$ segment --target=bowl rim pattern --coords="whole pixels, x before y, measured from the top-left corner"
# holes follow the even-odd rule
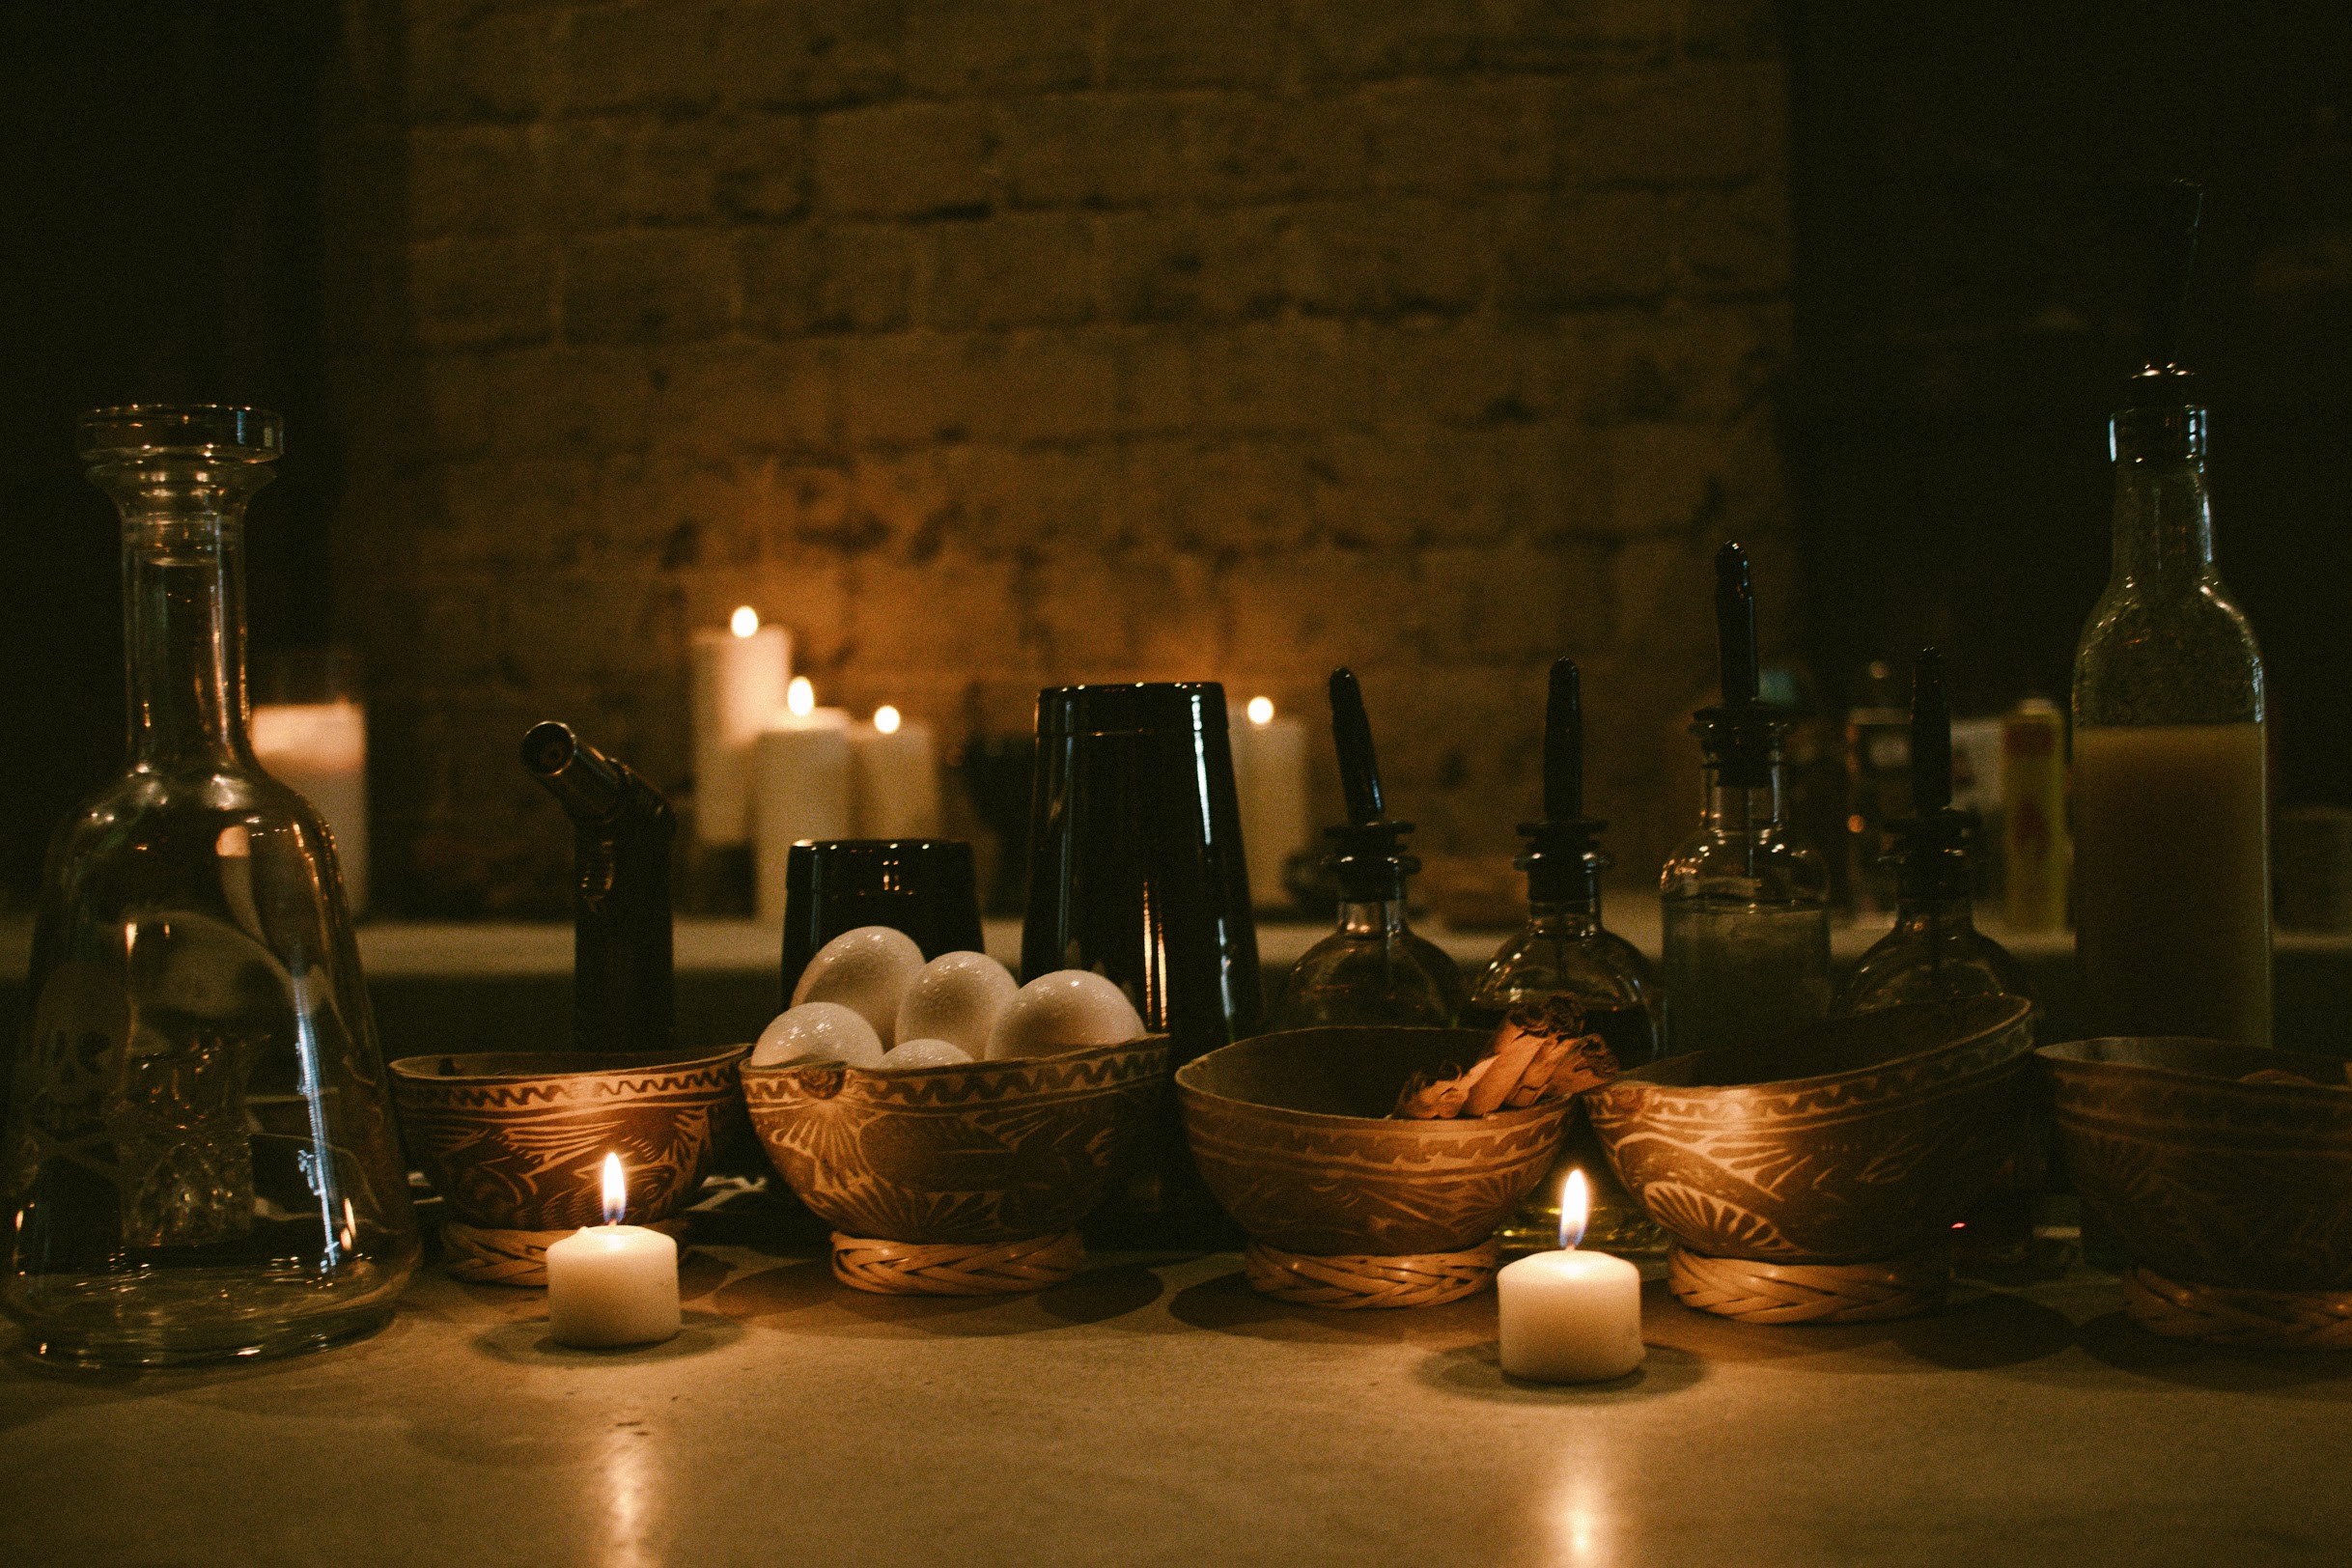
[[[1163,1061],[1172,1045],[1169,1035],[1154,1032],[1126,1041],[1045,1055],[883,1071],[832,1062],[741,1065],[740,1074],[746,1104],[755,1108],[782,1106],[852,1094],[859,1104],[899,1113],[957,1115],[973,1106],[1014,1100],[1037,1106],[1088,1098],[1164,1072]]]
[[[416,1097],[447,1098],[484,1106],[523,1105],[535,1098],[620,1098],[676,1089],[696,1077],[724,1076],[753,1049],[749,1042],[719,1048],[692,1048],[658,1052],[638,1052],[602,1058],[585,1051],[518,1052],[429,1052],[396,1058],[385,1064],[398,1091]],[[441,1072],[425,1065],[443,1062],[550,1061],[578,1059],[577,1067]],[[620,1085],[599,1081],[618,1078],[633,1081]],[[508,1091],[480,1097],[483,1091]]]

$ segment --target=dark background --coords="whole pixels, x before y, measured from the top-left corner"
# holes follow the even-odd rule
[[[1903,8],[1853,2],[1782,8],[1793,127],[1799,360],[1780,406],[1805,553],[1806,645],[1819,686],[1838,703],[1862,663],[1935,639],[1951,653],[1961,708],[1990,712],[2034,690],[2062,699],[2076,632],[2106,571],[2105,418],[2144,323],[2147,187],[2179,174],[2207,183],[2207,220],[2185,357],[2205,376],[2222,565],[2266,645],[2284,802],[2344,798],[2339,736],[2352,721],[2352,657],[2339,633],[2352,544],[2339,455],[2352,423],[2352,12],[2340,5]],[[70,442],[75,409],[133,399],[250,402],[279,408],[294,433],[281,478],[257,503],[248,539],[255,647],[327,641],[337,629],[326,560],[340,475],[321,322],[319,85],[336,45],[332,8],[294,0],[201,2],[16,7],[0,26],[0,191],[13,217],[0,243],[8,374],[0,378],[0,900],[28,901],[48,826],[121,761],[121,695],[115,542],[104,501],[80,480]]]

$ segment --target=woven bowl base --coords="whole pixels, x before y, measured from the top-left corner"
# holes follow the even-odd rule
[[[441,1226],[442,1268],[449,1275],[462,1281],[544,1289],[546,1284],[545,1255],[547,1246],[576,1233],[576,1229],[525,1230],[480,1227],[446,1219]],[[643,1227],[662,1232],[685,1244],[689,1222],[680,1218],[649,1222]]]
[[[1689,1251],[1677,1244],[1668,1254],[1668,1279],[1674,1297],[1686,1306],[1738,1321],[1762,1324],[1834,1324],[1886,1321],[1917,1315],[1942,1304],[1951,1277],[1947,1252],[1938,1250],[1891,1261],[1839,1265],[1773,1263],[1715,1257]]]
[[[1250,1244],[1244,1258],[1247,1279],[1259,1293],[1288,1302],[1344,1309],[1428,1306],[1454,1301],[1487,1288],[1495,1274],[1500,1250],[1492,1241],[1466,1251],[1389,1255],[1313,1255],[1293,1253],[1259,1243]]]
[[[1024,1294],[1056,1285],[1072,1277],[1085,1261],[1084,1246],[1076,1230],[1018,1241],[970,1244],[919,1244],[858,1238],[832,1233],[832,1271],[841,1282],[872,1293],[897,1295],[975,1296]]]
[[[2283,1292],[2176,1282],[2138,1265],[2125,1272],[2122,1281],[2128,1313],[2142,1327],[2158,1335],[2224,1344],[2277,1348],[2352,1350],[2352,1291]]]

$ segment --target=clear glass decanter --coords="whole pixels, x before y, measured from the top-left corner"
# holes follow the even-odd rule
[[[1747,1044],[1827,1016],[1831,997],[1828,878],[1822,857],[1795,836],[1786,818],[1782,711],[1757,701],[1753,602],[1747,558],[1737,545],[1726,545],[1718,555],[1717,609],[1722,649],[1722,703],[1694,715],[1705,761],[1705,797],[1700,825],[1663,867],[1661,882],[1666,1049],[1670,1054]]]
[[[1514,863],[1528,879],[1529,915],[1525,927],[1501,946],[1472,989],[1463,1023],[1488,1028],[1561,998],[1573,1002],[1587,1028],[1601,1037],[1621,1069],[1646,1064],[1658,1055],[1658,990],[1650,966],[1637,948],[1603,925],[1599,876],[1611,863],[1597,842],[1606,823],[1582,816],[1582,731],[1579,673],[1572,659],[1554,664],[1546,723],[1544,818],[1519,826],[1526,846]],[[1664,1255],[1667,1240],[1616,1177],[1582,1110],[1574,1116],[1556,1166],[1497,1234],[1505,1246],[1548,1249],[1557,1246],[1561,1190],[1571,1170],[1584,1170],[1592,1199],[1585,1245],[1619,1255]]]
[[[0,1302],[34,1355],[82,1364],[141,1365],[290,1351],[353,1338],[385,1323],[420,1251],[378,1048],[330,840],[310,804],[259,768],[247,741],[241,543],[242,512],[283,448],[277,416],[241,408],[135,406],[96,411],[80,421],[80,456],[122,514],[130,767],[63,826],[50,847],[30,973],[30,1023],[15,1061],[0,1171],[9,1216]]]

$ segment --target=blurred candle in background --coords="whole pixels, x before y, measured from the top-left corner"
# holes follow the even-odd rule
[[[333,841],[349,911],[356,916],[367,905],[369,846],[365,708],[359,699],[356,661],[347,650],[290,650],[266,660],[260,686],[271,699],[252,706],[249,733],[254,752],[266,771],[305,798],[321,816]]]
[[[931,732],[926,725],[905,721],[896,707],[885,705],[876,711],[872,725],[854,727],[849,735],[853,763],[853,815],[856,837],[886,839],[937,837],[940,829],[940,800],[938,777]]]
[[[784,628],[764,626],[752,606],[737,608],[726,629],[695,630],[692,640],[691,717],[693,744],[695,821],[698,840],[709,846],[742,845],[751,837],[750,776],[753,744],[785,707],[790,670],[790,637]]]
[[[813,686],[803,677],[789,682],[784,707],[768,714],[769,725],[754,742],[750,770],[750,814],[755,845],[755,885],[758,918],[769,923],[782,921],[789,850],[796,841],[848,838],[853,831],[850,715],[841,709],[816,707]]]
[[[1260,695],[1249,700],[1239,720],[1228,722],[1252,905],[1260,909],[1286,908],[1290,903],[1282,870],[1292,855],[1308,847],[1312,837],[1307,796],[1307,739],[1304,726],[1295,718],[1276,715],[1272,699]]]

